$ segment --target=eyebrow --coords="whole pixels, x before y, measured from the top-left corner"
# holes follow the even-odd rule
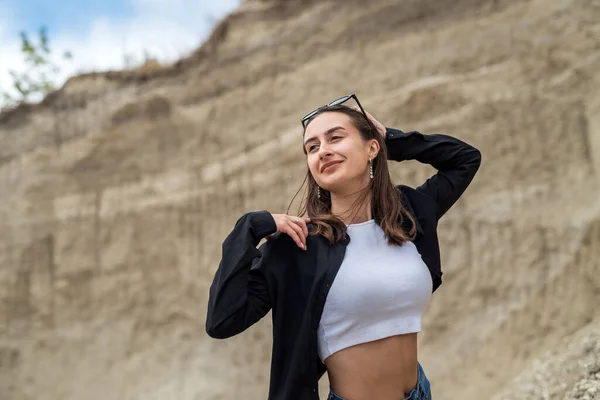
[[[331,128],[324,133],[324,135],[329,135],[335,131],[340,129],[344,130],[346,129],[341,126],[338,126]],[[317,139],[318,138],[314,136],[309,138],[304,142],[304,146],[309,143],[309,142]]]

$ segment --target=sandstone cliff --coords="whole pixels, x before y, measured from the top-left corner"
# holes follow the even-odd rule
[[[445,132],[470,142],[483,152],[483,166],[465,196],[440,222],[445,280],[427,312],[420,340],[420,358],[430,378],[436,400],[593,398],[598,373],[594,365],[600,356],[600,3],[596,0],[454,0],[350,1],[248,1],[218,25],[210,39],[189,58],[155,71],[98,73],[76,77],[38,106],[27,106],[0,116],[0,398],[12,400],[175,399],[265,399],[268,385],[270,346],[270,315],[241,335],[226,341],[211,340],[204,331],[207,290],[220,257],[220,243],[242,213],[259,208],[281,213],[301,183],[305,170],[300,141],[300,116],[328,100],[355,91],[365,107],[386,125],[428,133]],[[395,182],[416,185],[433,171],[412,161],[391,165]],[[321,380],[322,397],[328,382]]]

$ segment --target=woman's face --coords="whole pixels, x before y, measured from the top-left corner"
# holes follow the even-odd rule
[[[334,193],[350,193],[362,187],[369,182],[369,159],[375,158],[380,147],[376,139],[364,141],[359,132],[352,123],[348,115],[337,112],[324,112],[313,119],[306,128],[304,136],[304,148],[306,152],[308,166],[312,175],[320,187]]]

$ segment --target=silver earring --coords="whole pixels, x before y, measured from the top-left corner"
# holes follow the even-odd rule
[[[373,166],[372,161],[373,160],[369,159],[370,167],[370,177],[372,180],[374,176],[373,173]]]
[[[318,187],[317,193],[319,200],[321,196],[320,191],[320,187],[318,185]]]

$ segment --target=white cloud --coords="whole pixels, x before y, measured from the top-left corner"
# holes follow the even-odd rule
[[[131,0],[135,12],[133,16],[124,20],[114,20],[104,17],[95,19],[84,32],[77,32],[58,29],[54,29],[55,34],[50,33],[50,46],[56,57],[55,61],[62,68],[56,83],[60,87],[68,77],[81,72],[98,71],[124,68],[128,57],[139,61],[143,60],[146,53],[160,61],[167,62],[175,61],[197,48],[210,32],[213,23],[235,8],[239,4],[239,0],[215,0],[211,1],[185,0]],[[12,81],[8,73],[9,70],[22,71],[25,65],[22,59],[18,34],[20,28],[15,24],[9,4],[0,2],[0,91],[9,89]],[[74,58],[70,61],[61,60],[59,56],[68,50],[72,52]]]

